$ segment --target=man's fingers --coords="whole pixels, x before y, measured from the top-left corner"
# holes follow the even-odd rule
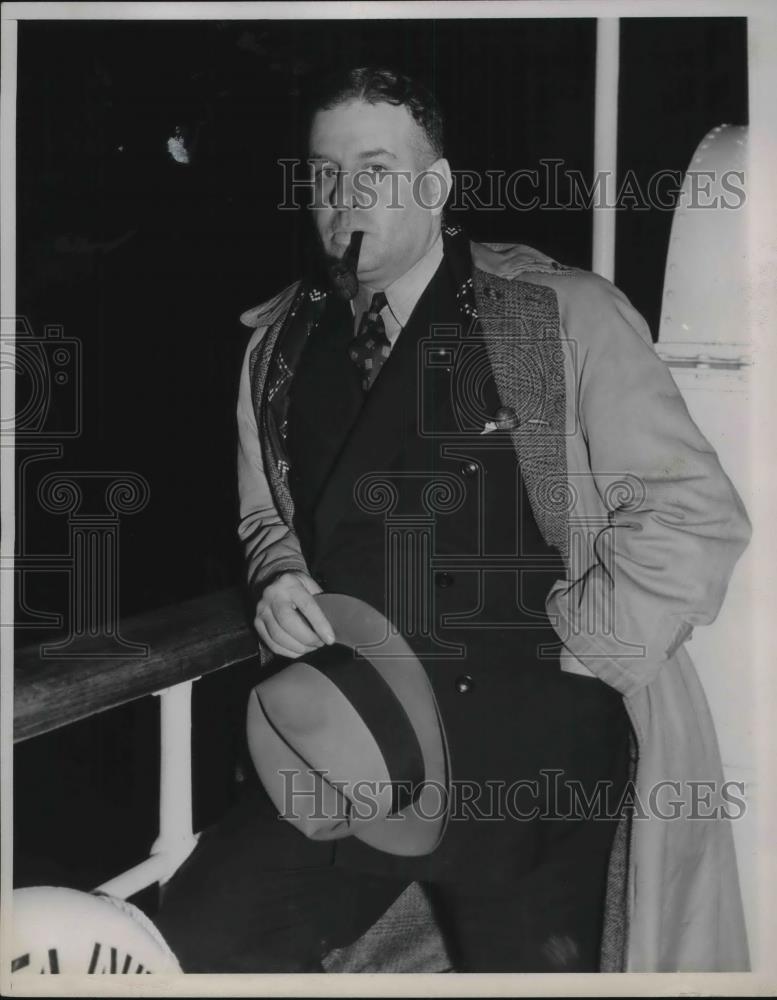
[[[319,586],[309,575],[286,573],[268,585],[257,607],[255,626],[261,639],[277,654],[298,657],[319,647],[321,643],[332,644],[335,640],[333,629],[312,595],[322,592]]]
[[[293,657],[297,657],[311,651],[311,647],[297,640],[291,635],[272,617],[265,616],[263,622],[269,637],[278,648],[286,651],[281,655],[289,655]]]
[[[254,624],[258,635],[260,639],[274,655],[278,655],[290,658],[296,657],[291,650],[279,645],[272,640],[263,622],[257,619]]]
[[[295,640],[313,648],[319,647],[323,641],[309,626],[306,621],[293,605],[281,607],[276,614],[276,619],[281,627]]]
[[[326,617],[312,595],[300,593],[299,597],[295,596],[295,602],[299,611],[304,615],[310,625],[323,642],[330,644],[335,642],[334,632]]]

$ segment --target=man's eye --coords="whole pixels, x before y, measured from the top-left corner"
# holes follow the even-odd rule
[[[326,165],[318,168],[316,171],[317,178],[332,179],[337,175],[337,168],[331,165]]]
[[[377,176],[383,175],[387,172],[387,168],[382,164],[376,163],[374,164],[369,164],[367,168],[370,172]]]

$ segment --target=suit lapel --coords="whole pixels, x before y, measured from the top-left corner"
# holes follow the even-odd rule
[[[420,345],[423,339],[428,336],[431,319],[437,317],[437,307],[445,290],[446,275],[444,261],[420,298],[407,325],[402,331],[380,373],[366,397],[363,408],[326,482],[315,511],[316,551],[320,553],[343,514],[349,508],[358,481],[365,474],[387,470],[408,437],[418,435]]]

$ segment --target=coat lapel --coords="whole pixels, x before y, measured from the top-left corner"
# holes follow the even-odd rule
[[[566,456],[566,397],[563,350],[557,301],[554,291],[548,287],[485,273],[476,267],[473,276],[479,319],[501,403],[515,412],[520,422],[511,435],[534,516],[546,541],[568,557],[568,516],[572,493],[568,483]]]
[[[285,444],[285,434],[288,405],[288,391],[300,356],[306,340],[322,313],[325,299],[320,291],[300,285],[288,310],[273,318],[265,335],[253,350],[249,364],[252,397],[265,463],[265,473],[275,503],[287,526],[293,526],[294,506],[288,484],[289,465]]]
[[[265,472],[272,496],[278,511],[287,525],[291,526],[293,518],[293,504],[288,488],[287,478],[288,464],[285,458],[285,451],[281,444],[280,429],[275,411],[269,405],[270,388],[277,377],[272,370],[278,340],[285,323],[284,318],[278,318],[269,328],[262,339],[252,351],[249,364],[253,404],[264,462]]]

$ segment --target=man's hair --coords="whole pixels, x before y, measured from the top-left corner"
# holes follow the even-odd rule
[[[307,121],[309,126],[316,112],[329,109],[357,100],[372,104],[385,103],[405,107],[424,134],[435,160],[443,155],[443,119],[441,110],[432,91],[417,80],[389,68],[368,66],[335,72],[317,83],[316,89],[308,103]]]

